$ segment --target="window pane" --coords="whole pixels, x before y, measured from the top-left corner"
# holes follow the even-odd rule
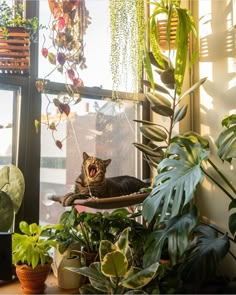
[[[2,106],[2,110],[0,113],[0,166],[8,165],[11,164],[15,164],[16,155],[17,147],[17,140],[18,136],[17,131],[18,118],[17,107],[17,103],[20,91],[14,90],[7,90],[12,88],[9,86],[0,84],[0,105]]]
[[[73,190],[74,180],[80,175],[82,160],[82,154],[84,151],[91,155],[104,159],[113,159],[107,170],[107,176],[129,175],[134,176],[138,176],[137,167],[137,151],[132,144],[136,139],[135,123],[133,121],[137,116],[139,105],[132,102],[122,102],[122,104],[112,102],[90,99],[82,99],[82,101],[73,107],[69,116],[70,120],[62,119],[55,133],[55,140],[64,140],[62,150],[56,146],[50,130],[43,123],[41,126],[41,172],[40,176],[41,182],[40,193],[41,197],[40,218],[40,222],[57,222],[60,215],[64,208],[59,204],[47,200],[48,194],[63,195]],[[47,104],[47,98],[43,94],[42,118],[46,119],[45,112],[45,104]],[[56,122],[57,116],[51,109],[49,120]]]
[[[86,35],[84,36],[85,54],[87,68],[82,70],[78,69],[80,72],[80,77],[86,86],[97,86],[106,89],[111,89],[112,85],[109,61],[110,55],[110,40],[109,17],[109,0],[86,0],[86,7],[89,12],[89,16],[91,17],[91,22],[86,31]],[[49,36],[49,30],[45,29],[41,29],[39,36],[39,47],[40,51],[39,58],[39,78],[43,78],[53,70],[54,66],[49,64],[41,54],[41,48],[46,47],[48,48],[51,44]],[[49,25],[50,15],[50,11],[48,7],[48,1],[42,0],[44,1],[40,1],[40,24],[47,26]],[[65,83],[65,77],[56,70],[47,78],[52,81]],[[53,52],[53,48],[49,49]]]

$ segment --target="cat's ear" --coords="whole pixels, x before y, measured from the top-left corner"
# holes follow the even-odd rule
[[[110,164],[112,160],[110,159],[106,159],[108,160],[104,160],[105,165],[106,167]]]
[[[89,157],[89,155],[85,152],[83,152],[83,159],[84,161],[88,159]]]

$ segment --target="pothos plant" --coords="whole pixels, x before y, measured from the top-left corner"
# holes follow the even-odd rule
[[[43,56],[53,67],[52,71],[45,76],[44,79],[36,81],[36,86],[38,91],[43,93],[46,95],[48,102],[46,113],[46,123],[45,123],[52,132],[53,138],[58,148],[62,149],[62,141],[55,138],[55,132],[64,114],[67,118],[70,113],[70,105],[79,103],[78,93],[75,97],[74,93],[77,89],[83,86],[83,82],[79,75],[78,66],[81,70],[86,68],[86,59],[84,53],[84,36],[86,33],[87,28],[90,23],[90,17],[85,5],[85,1],[51,0],[48,2],[51,13],[51,21],[48,28],[50,31],[49,39],[52,43],[46,47],[46,38],[44,41],[41,51]],[[55,98],[51,99],[45,92],[47,88],[47,80],[52,72],[59,71],[65,78],[66,94],[60,94]],[[60,115],[57,121],[51,120],[48,111],[47,111],[50,105],[54,105],[57,109]],[[37,130],[39,127],[40,121],[36,120],[35,124]]]

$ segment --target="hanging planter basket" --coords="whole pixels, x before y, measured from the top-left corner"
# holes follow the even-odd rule
[[[7,38],[5,37],[2,29],[0,27],[0,74],[7,74],[28,75],[30,67],[30,33],[23,28],[8,27],[8,34]]]
[[[169,38],[169,42],[168,44],[167,31],[167,26],[168,22],[167,19],[157,20],[157,25],[158,39],[159,45],[161,50],[166,51],[171,49],[172,50],[176,49],[177,45],[176,44],[176,35],[178,23],[178,19],[179,18],[175,17],[171,19],[170,31]]]

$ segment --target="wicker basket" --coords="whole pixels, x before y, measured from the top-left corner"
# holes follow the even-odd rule
[[[5,38],[2,30],[0,27],[0,73],[8,75],[9,74],[13,74],[28,75],[30,67],[30,39],[29,32],[22,28],[18,28],[10,27],[8,30],[8,36],[9,37]]]
[[[171,49],[176,49],[176,34],[178,23],[178,18],[172,18],[171,22],[170,31],[170,49],[169,46],[167,38],[167,20],[158,20],[157,23],[157,27],[159,44],[160,48],[164,51]]]

